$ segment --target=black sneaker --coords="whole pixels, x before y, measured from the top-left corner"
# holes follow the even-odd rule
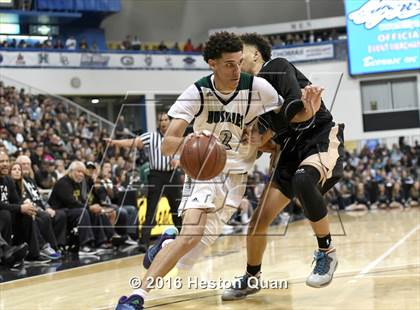
[[[10,268],[14,267],[16,264],[22,262],[25,257],[27,256],[29,247],[27,243],[24,243],[18,246],[12,246],[6,250],[3,257],[3,261],[6,266]]]
[[[126,296],[122,296],[119,300],[115,310],[140,310],[144,309],[144,300],[141,296],[137,295],[132,295],[128,297]]]
[[[222,297],[222,301],[229,301],[241,299],[245,298],[248,295],[255,294],[261,289],[260,284],[260,278],[261,272],[254,276],[248,273],[241,277],[237,277],[235,281],[232,284],[230,288],[224,290]]]

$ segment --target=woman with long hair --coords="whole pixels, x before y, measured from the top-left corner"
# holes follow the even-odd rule
[[[58,247],[57,242],[52,225],[51,218],[48,213],[41,209],[42,208],[37,207],[37,211],[33,218],[39,230],[39,235],[40,255],[45,258],[56,260],[61,258],[61,254],[57,251]],[[10,167],[10,175],[15,183],[18,195],[22,203],[23,202],[30,199],[30,195],[28,194],[22,172],[22,166],[18,163],[13,163]]]

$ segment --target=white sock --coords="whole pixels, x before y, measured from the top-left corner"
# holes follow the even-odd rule
[[[162,244],[161,248],[162,248],[166,247],[169,243],[173,242],[175,239],[169,239],[165,240]]]
[[[132,295],[138,295],[142,297],[144,300],[145,298],[148,293],[148,292],[142,289],[135,289],[134,291],[133,289]]]

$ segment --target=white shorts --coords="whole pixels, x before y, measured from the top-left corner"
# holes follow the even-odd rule
[[[211,245],[223,231],[224,226],[238,208],[245,193],[247,181],[247,174],[228,174],[230,175],[221,174],[215,178],[205,181],[194,180],[186,175],[182,198],[178,212],[181,216],[185,210],[195,208],[207,210],[207,220],[202,242],[207,245]]]

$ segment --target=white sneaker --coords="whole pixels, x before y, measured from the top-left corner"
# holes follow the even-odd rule
[[[333,278],[333,275],[338,265],[338,261],[336,255],[335,249],[330,249],[332,250],[326,252],[318,250],[314,252],[314,258],[315,266],[311,274],[307,277],[306,284],[311,287],[320,288],[329,285]]]

